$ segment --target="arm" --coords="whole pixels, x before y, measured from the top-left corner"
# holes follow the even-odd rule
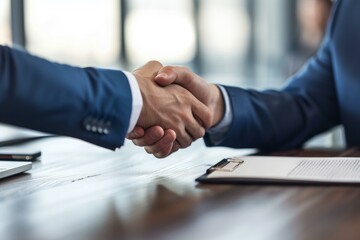
[[[293,148],[301,146],[308,139],[317,134],[327,130],[340,123],[338,106],[333,76],[332,65],[329,47],[329,41],[325,40],[324,44],[318,53],[316,57],[309,61],[306,67],[289,81],[288,85],[280,91],[271,90],[263,91],[247,90],[235,87],[228,87],[224,86],[230,99],[230,106],[233,117],[228,131],[224,135],[222,140],[216,143],[217,146],[224,146],[238,148],[258,148],[264,150],[272,150]],[[160,76],[164,82],[167,78],[169,83],[174,81],[189,89],[194,94],[204,101],[203,94],[198,89],[205,89],[212,96],[211,90],[203,84],[206,82],[192,73],[186,71],[186,75],[191,75],[192,77],[176,74],[176,68],[172,68],[167,75],[173,77],[168,77]],[[134,140],[135,144],[146,147],[147,151],[152,153],[157,151],[161,142],[147,142],[148,135],[153,134],[153,130],[149,130],[144,137]],[[208,132],[205,137],[205,143],[209,146],[216,146],[211,140],[211,136]],[[174,79],[180,77],[187,79],[191,79],[192,85],[190,86],[186,82]],[[221,100],[221,98],[214,97],[209,97],[209,99]],[[160,148],[166,149],[165,145]],[[219,111],[209,107],[215,111]]]
[[[175,131],[176,135],[176,143],[179,147],[184,148],[190,145],[195,140],[205,135],[205,129],[209,128],[211,121],[211,116],[209,108],[192,95],[189,91],[182,87],[174,84],[165,87],[161,87],[157,84],[153,80],[162,66],[159,62],[152,61],[143,67],[135,71],[134,74],[137,77],[143,97],[144,105],[138,123],[139,126],[146,128],[156,125],[160,125],[163,129],[171,129]],[[156,71],[147,71],[150,66],[156,67]]]
[[[316,55],[305,65],[303,69],[290,79],[285,87],[279,91],[270,90],[264,91],[246,90],[239,88],[225,87],[230,97],[233,114],[233,120],[229,130],[223,140],[217,145],[241,148],[258,148],[267,151],[300,147],[305,142],[312,137],[333,127],[340,123],[340,116],[333,70],[332,41],[332,36],[336,23],[337,14],[341,1],[338,1],[334,9],[334,13],[328,27],[327,33],[321,46]],[[206,142],[209,147],[213,145],[209,140],[209,136],[205,136]]]
[[[93,68],[79,68],[50,62],[10,48],[0,46],[0,121],[6,123],[51,133],[79,138],[110,149],[114,149],[122,145],[129,128],[129,121],[132,110],[132,91],[128,80],[122,71],[97,69]],[[193,97],[190,93],[178,86],[170,86],[166,89],[160,87],[151,80],[162,67],[160,63],[153,61],[133,72],[144,102],[140,116],[136,121],[140,126],[147,128],[159,123],[163,128],[170,128],[175,130],[178,137],[176,139],[180,146],[186,147],[194,140],[204,135],[205,129],[210,119],[208,108]],[[198,123],[194,116],[202,120],[203,126]]]
[[[237,148],[258,148],[264,150],[271,150],[292,148],[301,146],[306,140],[319,133],[327,130],[339,123],[339,115],[335,88],[333,78],[331,58],[329,48],[329,42],[325,40],[324,44],[315,58],[311,60],[305,68],[291,79],[286,87],[280,91],[269,90],[265,91],[246,90],[234,87],[224,87],[230,99],[230,107],[232,114],[232,120],[227,132],[223,134],[223,139],[216,142],[216,146],[225,146]],[[160,84],[165,85],[174,82],[183,86],[208,105],[214,116],[223,116],[224,108],[214,108],[212,102],[223,102],[222,98],[217,96],[211,89],[204,80],[189,71],[176,67],[166,69],[166,74],[158,75],[157,80]],[[134,143],[140,146],[145,146],[147,152],[164,156],[174,151],[169,151],[169,146],[162,142],[160,137],[156,139],[154,135],[161,136],[159,131],[155,133],[155,129],[149,129],[139,138],[134,138]],[[209,130],[205,137],[205,141],[208,146],[215,146]]]
[[[286,87],[279,91],[270,90],[266,91],[245,90],[240,88],[230,87],[225,87],[231,103],[232,118],[230,127],[223,139],[215,144],[221,146],[226,146],[240,148],[258,148],[266,150],[284,149],[298,147],[311,137],[317,134],[327,130],[340,123],[339,111],[333,75],[330,38],[332,29],[334,28],[334,21],[338,7],[335,7],[335,13],[329,25],[326,37],[322,46],[315,57],[309,61],[305,68],[291,79]],[[198,89],[204,84],[199,84],[194,74],[184,79],[192,79],[194,84],[185,86],[181,79],[176,80],[177,83],[182,85],[188,89],[201,100],[203,95]],[[144,136],[136,139],[135,144],[139,144],[145,146],[149,149],[156,149],[160,142],[152,141],[150,146],[146,140],[150,138],[147,135],[154,133],[153,129],[149,129],[148,132],[143,132]],[[214,146],[209,133],[205,137],[205,141],[208,146]]]
[[[192,72],[188,69],[183,67],[165,67],[160,70],[158,75],[155,77],[155,81],[160,85],[167,86],[173,83],[176,85],[180,85],[192,93],[195,97],[208,106],[211,112],[212,119],[211,117],[210,127],[216,125],[222,118],[224,114],[224,100],[221,92],[218,86],[211,84],[209,84],[200,77]],[[163,130],[159,125],[145,130],[138,126],[128,136],[129,139],[133,140],[134,144],[145,147],[145,149],[148,153],[153,154],[157,157],[165,157],[181,148],[175,143],[171,141],[177,136],[171,129]]]
[[[230,99],[230,108],[233,115],[227,132],[223,134],[222,140],[216,142],[217,146],[225,146],[237,148],[258,148],[264,150],[284,149],[298,147],[311,137],[319,133],[327,130],[339,123],[339,117],[336,94],[333,78],[331,59],[328,43],[326,41],[316,57],[310,61],[307,66],[290,80],[287,86],[280,91],[269,90],[265,91],[246,90],[234,87],[224,87]],[[204,80],[189,71],[176,67],[168,67],[165,74],[159,75],[156,79],[160,84],[165,85],[173,82],[181,84],[209,106],[211,106],[209,99],[221,102],[222,98],[216,97]],[[141,146],[145,146],[146,152],[159,154],[163,149],[162,156],[166,156],[173,151],[168,151],[168,145],[162,141],[160,131],[155,132],[156,128],[140,132],[140,138],[135,138],[134,143]],[[205,137],[205,141],[208,146],[215,146],[212,140],[213,131],[209,131]],[[224,108],[209,107],[214,111],[214,115],[222,116]],[[178,74],[179,70],[183,74]],[[211,96],[206,98],[203,96]]]
[[[119,71],[90,68],[81,68],[55,63],[6,47],[0,46],[0,121],[5,123],[50,133],[75,137],[110,149],[114,149],[122,145],[129,126],[129,121],[132,108],[132,97],[130,87],[126,77],[123,72]]]

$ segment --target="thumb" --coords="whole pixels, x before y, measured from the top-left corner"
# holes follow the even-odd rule
[[[152,61],[147,62],[146,64],[138,68],[133,71],[134,74],[138,74],[150,77],[149,75],[153,76],[152,77],[156,76],[159,70],[163,68],[162,64],[160,62],[152,60]]]
[[[198,99],[205,104],[207,104],[209,100],[209,96],[210,94],[208,84],[206,81],[185,67],[169,66],[164,67],[160,70],[155,78],[156,83],[162,86],[167,86],[174,83],[179,85],[186,89],[190,92]]]
[[[171,67],[167,66],[168,67],[163,67],[154,78],[156,83],[159,85],[164,87],[169,85],[173,83],[179,83],[180,79],[179,81],[178,75],[176,70],[175,72],[175,67]]]

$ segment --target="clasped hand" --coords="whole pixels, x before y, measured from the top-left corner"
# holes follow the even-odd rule
[[[165,157],[181,148],[185,148],[191,145],[193,141],[204,136],[207,129],[219,122],[223,114],[224,105],[221,93],[217,86],[208,83],[185,67],[163,67],[158,61],[151,61],[133,72],[138,82],[143,99],[143,107],[136,127],[127,137],[136,145],[144,147],[147,152],[159,158]]]

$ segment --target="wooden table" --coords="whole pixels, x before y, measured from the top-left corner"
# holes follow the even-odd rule
[[[53,138],[30,143],[30,147],[42,149],[43,155],[41,160],[34,163],[33,169],[29,172],[0,181],[0,239],[28,240],[69,239],[89,240],[102,239],[187,239],[272,239],[277,240],[302,239],[360,239],[360,186],[321,186],[245,184],[239,185],[201,185],[193,180],[222,157],[249,154],[252,150],[234,150],[223,148],[206,148],[200,140],[190,148],[179,152],[169,158],[160,160],[146,154],[140,149],[127,142],[126,146],[116,152],[105,150],[80,141],[66,138]],[[298,150],[278,153],[274,155],[304,156],[360,156],[358,149],[351,149],[347,151],[325,150]]]

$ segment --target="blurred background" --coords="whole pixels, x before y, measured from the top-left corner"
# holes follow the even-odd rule
[[[130,71],[152,59],[160,60],[164,65],[186,65],[210,82],[260,89],[273,88],[277,89],[313,55],[321,42],[331,10],[332,2],[327,0],[148,0],[0,0],[0,43],[26,49],[33,54],[59,62],[83,66],[91,65],[108,68],[118,68]],[[310,141],[309,145],[332,146],[344,146],[341,128]]]

